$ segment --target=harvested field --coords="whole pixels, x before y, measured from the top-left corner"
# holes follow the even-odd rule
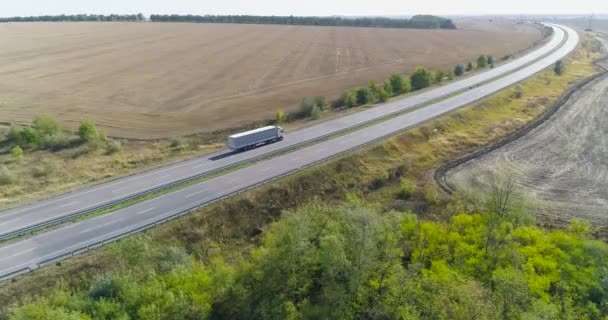
[[[590,221],[596,226],[608,227],[608,128],[606,124],[608,117],[608,76],[602,76],[575,93],[550,119],[521,138],[479,158],[466,163],[447,173],[447,181],[459,190],[487,190],[494,177],[505,172],[512,172],[522,192],[540,201],[539,212],[550,221],[561,223],[566,222],[574,218],[583,218]]]
[[[340,94],[344,89],[366,84],[370,80],[382,80],[395,72],[409,72],[419,65],[435,68],[452,68],[455,64],[474,59],[482,52],[500,57],[528,48],[541,38],[539,30],[531,26],[503,22],[485,23],[489,26],[483,31],[483,23],[475,22],[475,28],[459,30],[417,30],[362,28],[214,24],[118,23],[34,23],[0,24],[0,38],[3,42],[0,54],[0,122],[29,123],[34,115],[43,114],[55,116],[66,126],[75,127],[82,118],[90,118],[111,136],[135,138],[155,138],[211,131],[240,126],[273,116],[278,109],[289,110],[294,109],[303,97],[321,95],[331,98]]]

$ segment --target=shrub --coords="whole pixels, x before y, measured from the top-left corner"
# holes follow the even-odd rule
[[[123,151],[123,147],[122,145],[119,141],[115,141],[113,140],[106,144],[106,152],[108,155]]]
[[[7,141],[12,143],[19,144],[21,137],[21,131],[19,127],[12,125],[14,126],[11,126],[8,132],[6,137]]]
[[[389,79],[393,95],[396,95],[406,93],[410,91],[411,90],[410,85],[404,77],[400,74],[393,74]]]
[[[285,119],[285,115],[283,111],[277,111],[275,119],[276,123],[279,124],[283,123]]]
[[[61,130],[56,120],[50,117],[46,116],[36,116],[32,123],[32,127],[38,136],[41,137],[53,135],[59,133]]]
[[[566,67],[564,62],[561,60],[559,60],[555,63],[554,68],[554,73],[557,75],[562,75],[565,71]]]
[[[434,83],[441,83],[446,76],[446,74],[443,70],[439,69],[434,73]]]
[[[465,66],[461,64],[459,64],[455,66],[454,71],[455,76],[457,76],[458,77],[463,75],[465,71]]]
[[[58,131],[51,135],[45,135],[41,137],[40,147],[54,151],[60,150],[66,148],[70,146],[70,140],[62,131]]]
[[[342,105],[348,108],[352,108],[352,107],[356,106],[357,100],[356,94],[354,90],[348,90],[343,93],[343,94],[341,98]]]
[[[14,176],[6,166],[2,165],[0,165],[0,185],[7,185],[11,184],[15,182],[15,178]]]
[[[365,87],[361,87],[363,88],[357,88],[356,91],[356,101],[358,105],[364,105],[369,103],[372,102],[372,93],[370,89]]]
[[[473,64],[472,62],[468,62],[466,69],[467,72],[472,70],[473,68]]]
[[[448,71],[446,74],[446,78],[451,81],[452,80],[455,78],[454,72],[452,71]]]
[[[315,105],[316,106],[313,106],[310,117],[311,117],[312,120],[318,120],[320,118],[321,108],[319,106]]]
[[[380,89],[375,81],[371,81],[368,83],[368,87],[371,93],[374,98],[374,99],[378,98],[379,91]]]
[[[439,193],[436,188],[435,185],[431,184],[427,184],[424,188],[424,197],[427,202],[431,204],[438,204],[440,199],[439,198]]]
[[[314,107],[314,103],[311,99],[305,98],[304,98],[301,103],[300,106],[300,113],[302,117],[308,117],[311,115],[313,107]]]
[[[18,145],[17,145],[11,149],[11,154],[14,160],[17,161],[21,161],[23,158],[23,149]]]
[[[392,87],[390,80],[386,80],[384,83],[383,88],[386,93],[390,96],[392,96],[394,95]]]
[[[39,144],[39,139],[35,131],[30,127],[24,127],[26,128],[22,128],[19,132],[18,144],[25,147],[33,147]]]
[[[314,99],[314,104],[320,108],[320,110],[324,110],[327,105],[326,98],[323,96],[316,96]]]
[[[378,98],[380,102],[384,102],[388,101],[390,95],[388,94],[384,88],[380,88],[378,92]]]
[[[483,55],[482,55],[478,57],[477,62],[477,67],[481,69],[482,68],[486,68],[488,65],[488,60],[487,56]]]
[[[495,60],[493,56],[489,55],[486,56],[487,62],[487,64],[491,66],[492,68],[495,62]]]
[[[413,196],[416,191],[417,187],[416,182],[411,179],[403,177],[400,182],[400,195],[405,199],[409,199]]]
[[[432,82],[432,75],[429,71],[422,67],[418,67],[415,72],[411,75],[410,80],[411,78],[411,85],[413,90],[419,90],[430,86]]]
[[[80,123],[79,129],[78,130],[78,134],[81,140],[86,143],[90,143],[97,142],[100,140],[100,136],[98,131],[95,125],[92,121],[86,120],[82,120]]]

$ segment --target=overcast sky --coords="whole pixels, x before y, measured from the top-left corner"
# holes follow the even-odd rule
[[[425,13],[430,14],[573,14],[608,13],[608,0],[415,0],[301,0],[295,1],[289,0],[161,0],[0,0],[0,17],[29,15],[91,13],[103,14],[114,13],[136,13],[141,12],[147,15],[154,13],[211,14],[299,15],[395,15]]]

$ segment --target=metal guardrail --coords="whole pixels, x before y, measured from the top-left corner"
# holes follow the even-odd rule
[[[0,276],[0,281],[10,279],[22,274],[27,273],[39,268],[62,260],[68,257],[87,252],[91,250],[108,244],[133,234],[138,233],[157,226],[197,210],[215,203],[277,180],[290,175],[296,172],[306,169],[342,156],[355,150],[374,144],[408,130],[417,126],[419,124],[414,124],[391,132],[375,139],[353,147],[327,157],[288,171],[284,173],[264,180],[249,186],[236,190],[232,192],[178,211],[174,213],[139,227],[119,233],[111,237],[89,244],[68,251],[40,261],[31,266],[25,267]],[[559,49],[568,38],[567,31],[565,38],[558,48],[552,51]],[[441,114],[425,120],[425,122],[436,118],[444,114]],[[481,99],[490,94],[489,92],[478,99]]]
[[[243,160],[215,169],[211,171],[198,174],[166,184],[149,189],[97,206],[86,209],[67,215],[51,219],[23,228],[2,234],[0,234],[0,240],[7,239],[16,236],[38,229],[63,222],[97,211],[106,209],[125,202],[192,181],[207,176],[211,176],[217,173],[234,168],[247,163],[251,163],[275,156],[303,146],[309,144],[352,130],[363,127],[371,123],[383,120],[421,106],[430,104],[467,89],[460,89],[462,90],[444,94],[435,98],[419,104],[414,105],[408,108],[388,113],[381,117],[362,122],[358,125],[338,130],[321,136],[279,149],[248,159]],[[474,87],[481,86],[494,81],[507,75],[518,71],[553,53],[560,48],[568,40],[568,33],[565,31],[565,37],[559,45],[555,48],[544,54],[537,59],[512,70],[504,74],[499,75],[474,85]]]

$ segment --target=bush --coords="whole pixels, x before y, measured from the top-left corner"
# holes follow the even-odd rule
[[[78,134],[81,140],[85,143],[90,143],[97,142],[100,140],[100,136],[98,131],[95,125],[92,121],[86,120],[82,120],[80,123],[79,129],[78,130]]]
[[[319,106],[315,105],[316,106],[313,106],[310,117],[311,117],[312,120],[318,120],[320,117],[321,112],[321,108]]]
[[[302,117],[309,117],[311,114],[314,106],[314,102],[311,100],[307,98],[304,98],[301,103],[300,106],[300,113]]]
[[[392,88],[392,86],[390,80],[386,80],[384,83],[383,88],[386,93],[390,96],[393,96],[394,94]]]
[[[493,56],[489,55],[486,56],[487,62],[487,64],[493,67],[493,66],[495,62],[495,60]]]
[[[70,146],[70,140],[62,131],[58,131],[51,135],[46,135],[41,137],[40,147],[54,151],[60,150],[66,148]]]
[[[363,88],[357,88],[356,91],[356,101],[358,105],[364,105],[369,103],[372,102],[372,93],[370,89],[365,87],[361,87]]]
[[[40,138],[47,136],[54,135],[60,132],[61,130],[56,120],[50,117],[44,116],[36,116],[32,123],[32,127],[36,133]]]
[[[14,160],[17,161],[21,161],[23,158],[23,149],[19,146],[17,145],[11,149],[11,154]]]
[[[275,119],[276,123],[279,124],[283,123],[285,119],[285,115],[283,111],[277,111]]]
[[[467,72],[472,70],[473,68],[473,64],[472,62],[468,62],[466,69]]]
[[[411,85],[413,90],[419,90],[430,86],[432,82],[432,75],[429,71],[422,67],[418,67],[415,72],[411,75],[410,80],[411,78]]]
[[[19,127],[13,125],[13,126],[10,127],[9,132],[8,132],[6,137],[7,141],[15,144],[19,144],[21,137],[21,131]]]
[[[0,185],[7,185],[11,184],[15,182],[15,178],[14,176],[6,166],[2,165],[0,165]]]
[[[424,188],[424,197],[427,202],[431,204],[438,204],[440,199],[439,197],[439,193],[436,188],[435,185],[431,184],[427,184]]]
[[[478,57],[477,62],[477,67],[481,69],[482,68],[486,68],[488,65],[488,60],[487,56],[483,55],[482,55]]]
[[[465,72],[465,66],[461,64],[459,64],[455,66],[454,71],[455,76],[460,77],[458,76],[462,76]]]
[[[439,69],[434,74],[434,83],[441,83],[444,79],[446,77],[446,73],[443,70]]]
[[[554,73],[557,75],[562,75],[565,71],[566,67],[564,62],[561,60],[559,60],[555,63],[554,68]]]
[[[327,105],[326,98],[323,96],[316,96],[314,99],[314,104],[320,108],[320,110],[324,110]]]
[[[388,101],[388,100],[390,96],[386,91],[384,88],[380,88],[378,92],[378,98],[380,102],[384,102]]]
[[[123,147],[122,145],[119,141],[115,141],[113,140],[106,144],[106,152],[108,155],[123,151]]]
[[[393,95],[397,95],[409,92],[411,89],[410,85],[404,77],[400,74],[394,74],[390,77],[389,81],[391,86],[391,91]]]
[[[356,94],[354,90],[348,90],[343,93],[343,94],[341,98],[342,105],[348,108],[352,108],[352,107],[356,106],[357,100]]]
[[[40,140],[39,139],[35,131],[30,127],[24,127],[26,128],[22,128],[19,132],[18,144],[24,147],[33,147],[38,145]]]
[[[409,199],[413,196],[417,189],[417,186],[415,182],[411,179],[403,177],[400,182],[400,196],[405,199]]]

